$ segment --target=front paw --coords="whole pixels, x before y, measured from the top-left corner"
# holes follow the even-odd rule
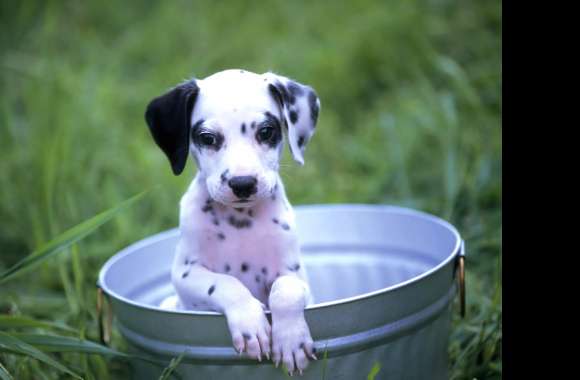
[[[263,354],[268,360],[270,356],[271,327],[264,313],[264,305],[255,298],[252,298],[246,302],[241,302],[229,308],[226,312],[227,321],[232,337],[234,348],[240,354],[245,351],[250,357],[261,361]]]
[[[272,330],[272,350],[273,360],[277,368],[280,362],[284,363],[290,375],[293,375],[294,371],[298,371],[301,375],[308,365],[310,359],[317,360],[313,343],[310,332],[302,314],[301,316],[277,318],[273,315]]]

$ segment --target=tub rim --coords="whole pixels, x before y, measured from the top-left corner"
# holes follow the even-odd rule
[[[396,291],[405,287],[419,282],[440,270],[458,257],[464,255],[464,243],[458,231],[452,224],[441,218],[429,213],[401,206],[347,203],[337,203],[335,204],[310,204],[293,206],[295,210],[308,211],[340,209],[342,211],[365,211],[382,212],[386,211],[401,215],[420,217],[443,226],[451,232],[455,239],[455,245],[448,256],[435,266],[420,274],[407,280],[391,286],[341,299],[313,304],[305,307],[305,312],[340,305],[348,304],[364,299]],[[134,251],[150,244],[154,241],[162,240],[175,235],[179,235],[179,227],[174,228],[160,232],[137,241],[120,250],[108,259],[101,268],[98,276],[97,285],[105,294],[117,300],[137,308],[159,313],[171,313],[185,315],[208,316],[223,316],[222,312],[208,311],[180,310],[169,310],[158,307],[140,303],[123,296],[107,287],[104,277],[112,265]],[[266,310],[265,314],[270,315],[270,310]]]

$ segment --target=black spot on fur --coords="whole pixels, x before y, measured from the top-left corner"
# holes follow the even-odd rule
[[[202,211],[205,213],[210,212],[208,211],[213,211],[213,206],[210,204],[206,204],[202,207]]]
[[[274,218],[272,219],[273,223],[278,224],[279,222],[277,218]]]
[[[268,84],[268,89],[270,93],[277,103],[282,107],[284,104],[284,100],[281,93],[278,89],[277,87],[272,84]]]
[[[241,133],[244,134],[246,133],[246,127],[245,123],[242,123],[241,128]]]
[[[301,342],[299,346],[300,349],[304,349],[305,347],[305,343],[303,342]]]
[[[243,334],[242,332],[242,336],[247,340],[251,340],[252,338],[252,336],[248,333],[244,332]]]
[[[257,282],[258,284],[261,280],[261,278],[259,274],[258,273],[255,277],[256,284]]]
[[[287,103],[292,105],[295,104],[296,100],[296,95],[293,91],[289,90],[292,89],[296,88],[292,86],[293,82],[289,82],[287,87],[286,87],[280,83],[277,83],[277,86],[282,93],[284,98]]]
[[[185,265],[188,265],[189,264],[189,260],[187,258],[185,261]]]
[[[278,93],[282,100],[286,105],[295,103],[295,96],[289,93],[289,92],[286,88],[281,82],[277,81],[276,81],[273,86]]]
[[[208,295],[211,295],[215,290],[215,285],[212,285],[208,290]]]
[[[296,123],[298,119],[299,114],[298,114],[297,110],[292,110],[289,112],[290,122],[291,120],[292,124],[296,124]]]
[[[313,127],[315,127],[317,120],[319,112],[319,108],[317,104],[317,99],[318,99],[314,91],[310,91],[308,95],[308,101],[309,103],[311,120],[313,124]]]
[[[229,173],[229,169],[227,169],[220,175],[221,183],[223,184],[227,182],[227,174]]]
[[[248,216],[253,217],[254,216],[253,211],[254,210],[250,209],[248,211]]]
[[[182,274],[182,278],[186,278],[188,276],[189,272],[185,272]]]
[[[296,263],[296,264],[287,267],[290,271],[295,272],[297,272],[300,268],[300,264]]]
[[[277,200],[276,199],[276,195],[278,188],[278,183],[276,183],[272,190],[271,195],[272,202],[273,201]]]
[[[249,219],[236,219],[235,215],[230,215],[228,219],[228,223],[234,227],[238,229],[249,228],[252,226],[252,221]]]
[[[215,217],[212,219],[212,222],[214,225],[219,226],[219,224],[220,224],[218,219]]]
[[[241,266],[241,271],[243,272],[247,272],[249,268],[249,265],[246,263],[242,263]]]
[[[304,93],[303,89],[296,83],[292,81],[289,81],[287,85],[288,92],[293,96],[302,96]]]
[[[229,264],[225,264],[225,272],[229,272],[231,269],[230,265]]]
[[[225,241],[225,235],[222,233],[221,232],[217,233],[217,235],[218,239],[223,241],[224,239]]]
[[[290,228],[290,226],[286,223],[281,223],[280,225],[283,230],[289,230]]]
[[[243,212],[246,210],[243,208],[236,208],[234,209],[238,212]]]
[[[305,139],[305,137],[304,136],[300,136],[297,143],[300,148],[304,145]]]
[[[254,122],[252,122],[250,126],[252,130],[254,130],[256,126],[256,123]]]
[[[266,267],[263,267],[261,270],[261,272],[265,275],[267,275],[268,271]]]

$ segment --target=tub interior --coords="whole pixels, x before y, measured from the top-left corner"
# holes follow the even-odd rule
[[[298,234],[301,242],[302,254],[315,304],[340,300],[387,288],[413,279],[433,269],[448,259],[457,250],[458,236],[454,229],[441,220],[419,213],[393,207],[364,207],[360,206],[324,207],[303,206],[296,208]],[[100,283],[116,295],[145,306],[157,307],[162,300],[173,293],[170,277],[170,271],[178,235],[178,230],[171,230],[138,242],[122,251],[108,262]]]

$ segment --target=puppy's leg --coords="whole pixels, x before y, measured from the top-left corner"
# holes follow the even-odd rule
[[[262,355],[270,358],[270,344],[271,328],[264,312],[264,305],[254,297],[246,287],[236,278],[229,275],[215,273],[198,264],[193,264],[181,273],[177,271],[173,271],[173,283],[184,309],[189,309],[197,305],[205,306],[225,314],[235,350],[240,353],[247,352],[250,357],[261,360]]]
[[[315,359],[313,341],[308,327],[304,318],[304,309],[310,296],[308,285],[295,275],[285,275],[280,277],[273,283],[269,299],[269,303],[272,314],[272,350],[273,360],[277,367],[281,360],[292,374],[297,369],[301,374],[308,364],[308,358]]]

